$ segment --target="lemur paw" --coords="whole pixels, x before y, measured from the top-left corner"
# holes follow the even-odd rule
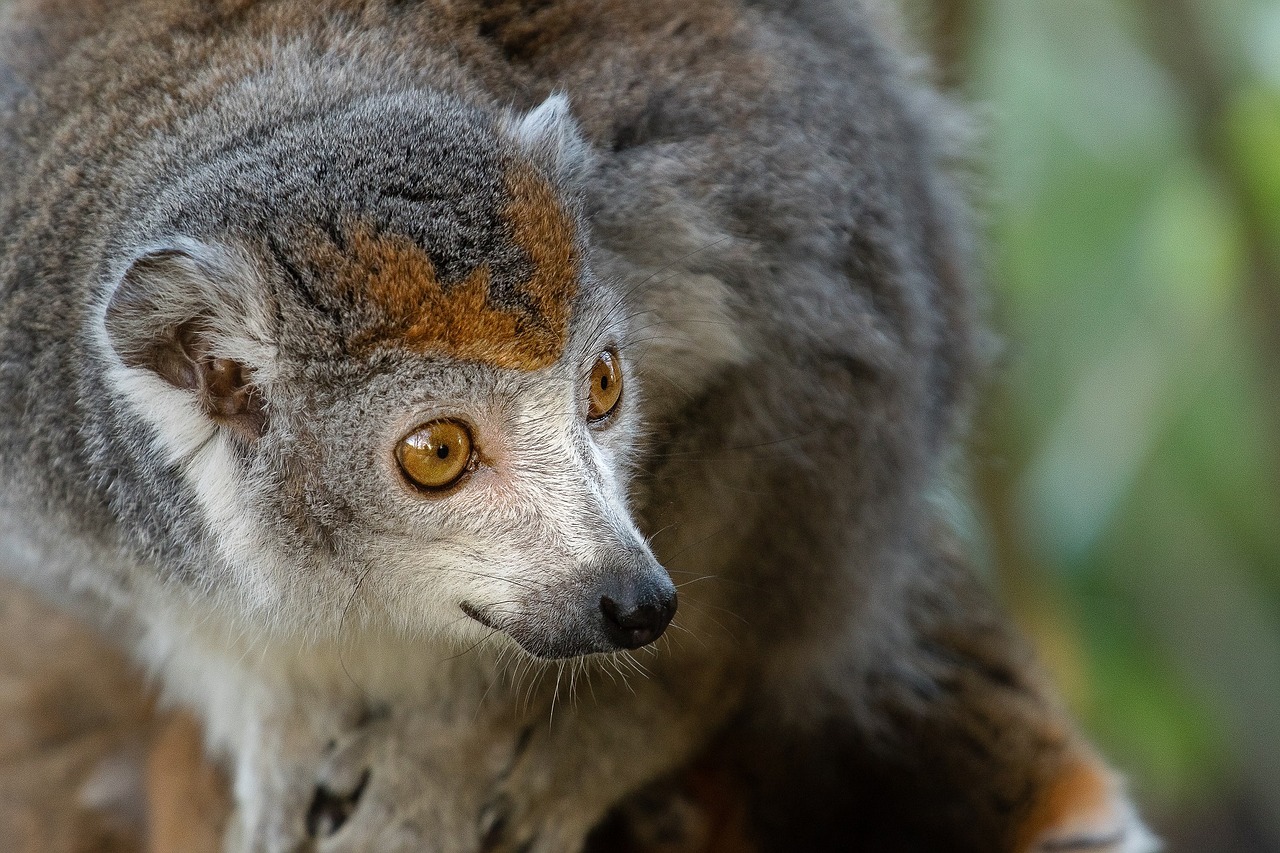
[[[330,740],[316,773],[314,786],[306,816],[306,832],[311,839],[322,841],[336,835],[350,820],[360,805],[370,780],[374,765],[378,762],[377,749],[385,741],[383,720],[375,717],[362,721],[358,727]]]
[[[1070,759],[1035,808],[1020,834],[1018,853],[1151,853],[1160,849],[1160,843],[1144,826],[1124,791],[1122,782],[1113,771],[1092,755],[1082,755]]]
[[[486,853],[558,853],[581,845],[551,838],[545,827],[563,822],[535,794],[537,782],[519,776],[516,764],[529,739],[507,723],[490,729],[466,714],[457,719],[461,731],[442,725],[437,717],[416,713],[413,708],[402,708],[367,718],[328,741],[306,775],[306,839],[299,848],[320,853],[410,853],[426,849]]]

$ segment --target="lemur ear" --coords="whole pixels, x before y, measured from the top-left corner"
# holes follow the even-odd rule
[[[540,105],[522,116],[516,116],[508,122],[508,132],[530,158],[559,177],[571,180],[589,163],[590,149],[571,113],[569,102],[565,94],[557,93],[551,95]]]
[[[105,311],[105,330],[110,344],[126,367],[148,370],[175,388],[193,394],[202,410],[212,420],[251,440],[264,433],[267,424],[265,400],[257,378],[270,368],[275,349],[269,344],[269,323],[256,277],[247,263],[227,251],[185,239],[138,255],[128,266],[111,295]]]

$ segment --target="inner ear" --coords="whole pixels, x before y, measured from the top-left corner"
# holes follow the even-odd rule
[[[253,380],[254,371],[246,360],[227,356],[228,350],[253,350],[251,273],[230,263],[207,247],[195,245],[153,251],[136,259],[119,281],[108,303],[104,320],[109,340],[124,365],[150,371],[175,388],[192,393],[206,414],[215,422],[250,440],[261,436],[267,425],[265,399]]]
[[[251,372],[241,361],[213,355],[211,343],[207,335],[201,334],[196,323],[187,323],[177,329],[176,340],[182,357],[166,354],[171,376],[157,370],[158,374],[177,387],[194,392],[205,411],[211,418],[251,439],[260,436],[266,429],[266,412],[261,392],[252,382]]]

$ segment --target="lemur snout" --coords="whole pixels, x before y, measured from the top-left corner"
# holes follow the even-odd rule
[[[673,584],[664,576],[659,579],[646,577],[635,581],[615,581],[603,587],[599,603],[605,632],[610,642],[623,649],[634,649],[648,644],[660,637],[676,612],[678,596]]]
[[[576,578],[563,585],[533,588],[538,595],[525,599],[518,614],[505,607],[478,607],[465,601],[459,605],[463,613],[492,631],[503,631],[534,657],[555,660],[640,648],[660,638],[677,610],[677,591],[665,569],[645,549],[625,550],[599,563],[582,567]]]

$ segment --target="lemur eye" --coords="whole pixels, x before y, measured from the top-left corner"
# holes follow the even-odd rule
[[[599,354],[591,372],[589,394],[588,419],[598,423],[611,414],[617,407],[621,396],[623,385],[621,366],[616,352],[608,350]]]
[[[401,470],[411,483],[420,488],[433,491],[445,489],[457,483],[471,469],[474,455],[470,432],[463,423],[453,420],[437,420],[422,425],[398,443],[396,454]]]

